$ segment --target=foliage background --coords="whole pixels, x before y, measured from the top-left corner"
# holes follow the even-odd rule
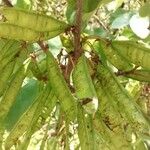
[[[130,0],[132,1],[124,0],[117,0],[110,3],[103,5],[99,8],[95,12],[90,19],[84,33],[85,35],[98,36],[108,39],[127,39],[136,41],[140,41],[144,43],[149,46],[150,42],[150,34],[145,38],[140,38],[143,36],[138,33],[134,32],[134,26],[132,29],[129,22],[132,16],[138,12],[141,7],[146,2],[143,0]],[[66,133],[69,134],[70,148],[71,149],[79,149],[79,140],[77,136],[77,124],[72,124],[69,126],[70,130],[69,133],[64,126],[68,126],[64,122],[60,120],[64,118],[61,116],[60,118],[59,114],[61,114],[61,109],[59,109],[59,103],[57,107],[51,115],[51,121],[43,125],[41,129],[34,133],[29,146],[28,149],[38,149],[43,141],[47,139],[47,143],[46,148],[49,149],[59,148],[60,149],[66,149],[66,144],[67,138]],[[40,90],[40,86],[36,79],[29,75],[26,79],[18,95],[14,104],[11,108],[6,119],[8,123],[7,131],[11,130],[18,119],[33,102],[37,96]],[[11,2],[14,6],[25,9],[34,10],[41,14],[51,15],[60,20],[67,21],[65,16],[67,6],[67,2],[64,0],[36,0],[34,1],[24,0],[12,1]],[[142,82],[127,78],[122,75],[118,76],[120,82],[128,91],[142,109],[144,114],[148,117],[150,116],[150,83]],[[48,41],[49,48],[53,51],[51,52],[56,56],[60,53],[62,49],[68,49],[63,44],[59,36],[49,40]],[[33,44],[34,50],[40,52],[41,49],[38,44]],[[90,49],[89,44],[85,44],[84,47],[87,51]],[[38,59],[42,62],[42,61],[45,56],[41,55]],[[0,5],[6,5],[6,1],[2,1]],[[41,63],[41,68],[44,73],[45,69]],[[144,30],[141,25],[140,30]],[[115,70],[116,72],[115,68],[111,67]],[[43,60],[43,64],[45,63]],[[148,139],[147,144],[148,146]]]

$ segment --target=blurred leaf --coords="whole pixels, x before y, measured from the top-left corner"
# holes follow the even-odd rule
[[[58,55],[62,47],[63,47],[59,36],[56,37],[49,40],[48,41],[49,48],[53,55],[56,56]]]
[[[92,29],[88,26],[87,26],[84,31],[86,33],[89,35],[94,35],[97,36],[95,35],[100,36],[102,37],[105,38],[108,36],[108,32],[102,28],[101,27],[97,28],[92,28]]]
[[[150,2],[147,1],[140,9],[139,12],[140,16],[143,17],[149,16],[150,18]]]
[[[129,12],[121,8],[117,8],[119,9],[115,9],[117,10],[111,14],[110,15],[110,20],[109,18],[111,25],[113,21],[117,18],[123,14],[128,13],[129,13]]]
[[[119,15],[113,22],[112,21],[111,28],[116,29],[117,29],[127,26],[129,23],[130,18],[132,17],[133,13],[129,12]]]

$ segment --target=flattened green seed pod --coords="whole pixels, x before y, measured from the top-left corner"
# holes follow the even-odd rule
[[[11,55],[17,54],[15,53],[19,51],[18,50],[20,47],[20,42],[13,40],[8,40],[8,41],[4,46],[2,49],[0,57],[0,60],[4,59],[5,57],[9,57]]]
[[[75,88],[77,96],[79,99],[88,98],[92,98],[97,96],[96,93],[94,86],[91,79],[88,66],[86,58],[83,54],[78,60],[77,64],[74,69],[73,73],[72,77],[73,75],[73,81]]]
[[[101,49],[102,49],[103,52],[110,63],[119,70],[129,71],[130,70],[134,67],[133,66],[130,62],[129,63],[127,59],[119,54],[117,50],[112,47],[111,44],[107,44],[106,42],[100,41],[102,42],[96,41],[94,44],[97,52],[100,53]]]
[[[92,130],[91,121],[90,123],[88,122],[89,116],[86,116],[84,110],[80,104],[78,106],[77,120],[78,122],[78,134],[80,142],[81,149],[86,150],[93,150],[95,145],[94,142],[91,131]]]
[[[143,46],[142,45],[142,44],[134,42],[135,41],[112,41],[112,47],[117,50],[118,50],[120,54],[124,56],[128,61],[133,63],[138,66],[142,66],[142,67],[150,70],[150,49]]]
[[[136,70],[133,72],[125,75],[125,76],[139,81],[146,82],[150,82],[150,70],[146,70],[140,69],[142,70]]]
[[[89,67],[87,63],[87,60],[85,56],[83,54],[78,60],[77,64],[76,65],[72,74],[73,83],[74,85],[77,97],[82,100],[85,100],[86,98],[91,99],[91,102],[85,105],[85,109],[88,113],[92,113],[96,112],[98,104],[97,96],[92,80],[90,76]]]
[[[4,46],[3,46],[1,51],[0,60],[2,59],[9,49],[13,46],[14,42],[13,40],[7,40],[7,42],[5,42]]]
[[[65,31],[63,30],[57,30],[49,32],[38,32],[34,30],[27,28],[26,28],[19,26],[7,23],[0,23],[0,37],[2,37],[10,39],[21,40],[26,41],[33,42],[41,40],[47,40],[56,36]]]
[[[61,105],[61,106],[65,113],[67,118],[71,119],[69,120],[74,120],[74,119],[76,116],[76,105],[75,100],[71,93],[70,89],[68,88],[67,83],[66,83],[64,78],[61,73],[60,68],[59,68],[57,63],[55,59],[52,54],[51,54],[48,50],[46,54],[47,56],[47,65],[49,81],[52,86],[53,90]]]
[[[13,61],[9,63],[3,70],[0,74],[0,97],[2,95],[7,86],[9,78],[13,72],[15,64],[15,61]]]
[[[47,31],[51,32],[54,31],[59,30],[63,30],[67,28],[68,26],[67,24],[54,18],[50,16],[39,14],[35,13],[37,12],[27,11],[23,10],[14,8],[6,7],[2,7],[4,8],[1,8],[0,12],[5,16],[9,23],[23,27],[33,29],[33,30],[42,32]]]
[[[131,97],[132,96],[129,96],[127,92],[118,81],[114,74],[111,71],[107,66],[107,68],[102,65],[99,65],[97,70],[99,75],[98,74],[98,79],[100,80],[102,87],[103,85],[104,90],[108,91],[113,98],[114,100],[114,104],[118,109],[120,114],[125,118],[127,118],[130,123],[137,131],[142,132],[145,130],[150,130],[150,128],[149,124],[146,119],[143,115],[141,111],[138,106]],[[123,110],[125,111],[122,111]]]
[[[49,118],[50,116],[50,114],[54,108],[54,107],[56,104],[57,100],[56,96],[55,96],[53,91],[51,89],[51,91],[48,97],[47,98],[47,99],[44,106],[43,105],[43,110],[45,107],[45,111],[43,112],[41,112],[40,117],[42,117],[42,121],[40,121],[37,125],[38,129],[40,129],[43,125],[45,122],[48,116]]]
[[[4,57],[0,62],[1,66],[0,67],[0,72],[3,71],[4,67],[6,67],[6,65],[10,62],[14,60],[12,59],[14,59],[16,54],[17,54],[18,51],[19,53],[19,49],[14,53],[13,53],[7,57]]]
[[[4,47],[5,47],[5,44],[9,41],[6,39],[0,39],[0,52],[2,52]]]
[[[53,31],[45,32],[40,32],[40,35],[39,40],[47,40],[52,38],[55,37],[61,33],[65,32],[63,31],[65,30],[57,30]]]
[[[18,70],[14,76],[14,77],[10,83],[10,84],[3,97],[1,101],[0,102],[0,117],[1,121],[3,121],[7,114],[10,108],[15,100],[18,93],[21,87],[23,81],[26,76],[27,71],[27,67],[29,63],[29,62],[26,64],[21,66]]]
[[[120,149],[124,146],[129,149],[131,149],[131,143],[132,139],[131,136],[133,132],[133,131],[130,125],[126,128],[126,132],[124,129],[124,125],[129,124],[128,120],[127,119],[122,117],[119,112],[117,108],[115,107],[114,106],[113,101],[115,101],[115,98],[114,100],[112,95],[110,95],[110,94],[106,88],[102,86],[100,81],[97,81],[95,85],[99,99],[99,108],[97,113],[99,113],[99,116],[105,125],[108,129],[104,131],[107,132],[108,136],[110,139],[107,139],[104,135],[104,138],[106,138],[106,141],[109,142],[109,140],[115,145],[116,149]],[[122,142],[120,142],[118,144],[118,140]],[[109,132],[106,131],[109,130]],[[103,132],[102,130],[101,132]]]
[[[0,37],[4,37],[5,38],[18,40],[31,41],[31,42],[34,41],[38,41],[40,37],[40,33],[37,32],[27,28],[23,28],[19,26],[14,25],[6,23],[0,23]]]

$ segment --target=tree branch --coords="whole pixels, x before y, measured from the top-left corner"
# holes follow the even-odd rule
[[[82,49],[81,42],[81,32],[82,18],[82,14],[83,0],[77,0],[76,3],[76,13],[75,24],[73,28],[72,32],[74,36],[74,50],[72,54],[70,54],[71,58],[72,59],[69,59],[68,63],[66,79],[67,82],[70,83],[70,75],[73,68],[76,64],[78,59],[81,55],[83,51]]]
[[[75,58],[73,59],[78,59],[80,56],[82,52],[81,43],[81,32],[82,18],[82,8],[83,4],[82,0],[77,0],[76,5],[76,12],[75,27],[75,31],[73,32],[74,36],[74,56]]]

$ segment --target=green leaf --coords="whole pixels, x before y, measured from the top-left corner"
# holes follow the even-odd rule
[[[84,31],[86,33],[89,35],[99,36],[103,38],[106,38],[108,35],[109,34],[108,31],[107,31],[101,27],[97,28],[90,28],[90,26],[87,26]]]
[[[15,55],[20,51],[20,42],[12,40],[6,40],[4,45],[3,46],[1,50],[0,61],[1,66],[0,67],[0,73],[4,68],[5,67],[6,67],[8,63],[9,63],[15,59]]]
[[[54,93],[52,89],[50,92],[50,93],[47,98],[44,105],[43,106],[42,111],[40,113],[40,117],[43,119],[41,121],[37,121],[36,125],[37,127],[37,129],[41,129],[44,124],[46,123],[46,120],[49,116],[50,118],[50,115],[56,104],[57,100],[57,98]]]
[[[1,50],[0,61],[5,58],[9,56],[7,55],[12,55],[12,53],[14,53],[18,52],[18,50],[20,47],[20,42],[13,40],[7,40],[4,45],[2,49]]]
[[[117,18],[123,14],[125,14],[129,12],[121,8],[119,8],[117,9],[111,14],[110,15],[110,20],[109,18],[111,25],[113,21]]]
[[[95,115],[95,118],[93,119],[93,123],[95,131],[98,135],[99,136],[98,143],[99,145],[97,146],[101,147],[102,145],[102,150],[105,146],[106,150],[108,149],[109,150],[109,149],[116,150],[117,148],[115,145],[115,143],[113,143],[113,140],[110,135],[111,132],[105,124],[101,118],[101,116],[98,110]]]
[[[63,46],[61,42],[61,40],[59,36],[56,37],[49,40],[48,41],[49,50],[50,48],[52,53],[55,57],[56,56],[60,53],[60,51]],[[61,36],[61,35],[60,34],[60,36]]]

